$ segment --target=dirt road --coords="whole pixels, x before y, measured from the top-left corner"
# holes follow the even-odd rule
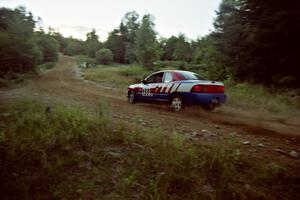
[[[107,102],[103,104],[109,106],[111,111],[111,115],[114,120],[122,120],[130,123],[134,122],[145,128],[154,127],[171,133],[175,131],[192,137],[197,133],[202,135],[203,140],[216,141],[225,137],[235,137],[242,143],[244,148],[255,156],[279,160],[289,166],[300,166],[300,160],[291,157],[288,153],[294,150],[300,153],[300,127],[296,119],[288,121],[261,117],[244,113],[239,113],[229,112],[225,109],[215,113],[206,113],[195,107],[187,108],[183,113],[176,113],[170,112],[167,105],[141,104],[132,105],[127,102],[126,92],[111,88],[106,88],[93,83],[81,80],[76,69],[76,63],[74,58],[66,56],[62,56],[56,67],[44,74],[32,80],[27,81],[12,88],[0,89],[0,101],[24,97],[28,97],[41,99],[51,104],[55,102],[62,103],[66,105],[79,105],[92,110],[101,102]],[[287,153],[283,153],[275,150],[280,149]]]

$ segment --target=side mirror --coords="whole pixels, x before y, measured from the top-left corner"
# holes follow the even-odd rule
[[[147,84],[147,81],[145,80],[141,80],[141,83],[146,84]]]

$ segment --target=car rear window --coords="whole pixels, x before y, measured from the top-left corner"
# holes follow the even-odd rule
[[[182,80],[205,80],[204,78],[195,73],[186,71],[182,71],[180,72],[173,72],[173,78],[175,81]]]

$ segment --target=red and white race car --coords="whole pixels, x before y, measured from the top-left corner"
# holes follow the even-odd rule
[[[206,80],[195,73],[187,71],[175,70],[167,70],[163,71],[156,72],[150,75],[139,84],[130,85],[128,88],[128,99],[130,103],[135,103],[139,101],[162,101],[171,103],[171,108],[175,111],[179,111],[186,105],[197,104],[202,106],[207,109],[212,110],[217,106],[219,106],[226,102],[226,96],[224,93],[224,84],[221,82]]]

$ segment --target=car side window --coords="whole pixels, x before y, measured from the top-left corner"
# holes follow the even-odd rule
[[[153,75],[149,77],[146,79],[147,84],[152,83],[154,83],[155,79],[155,76]]]
[[[153,83],[161,83],[163,78],[163,72],[159,73],[157,73],[151,76],[146,80],[148,84]]]
[[[164,82],[172,82],[173,80],[172,74],[169,72],[165,72]]]

